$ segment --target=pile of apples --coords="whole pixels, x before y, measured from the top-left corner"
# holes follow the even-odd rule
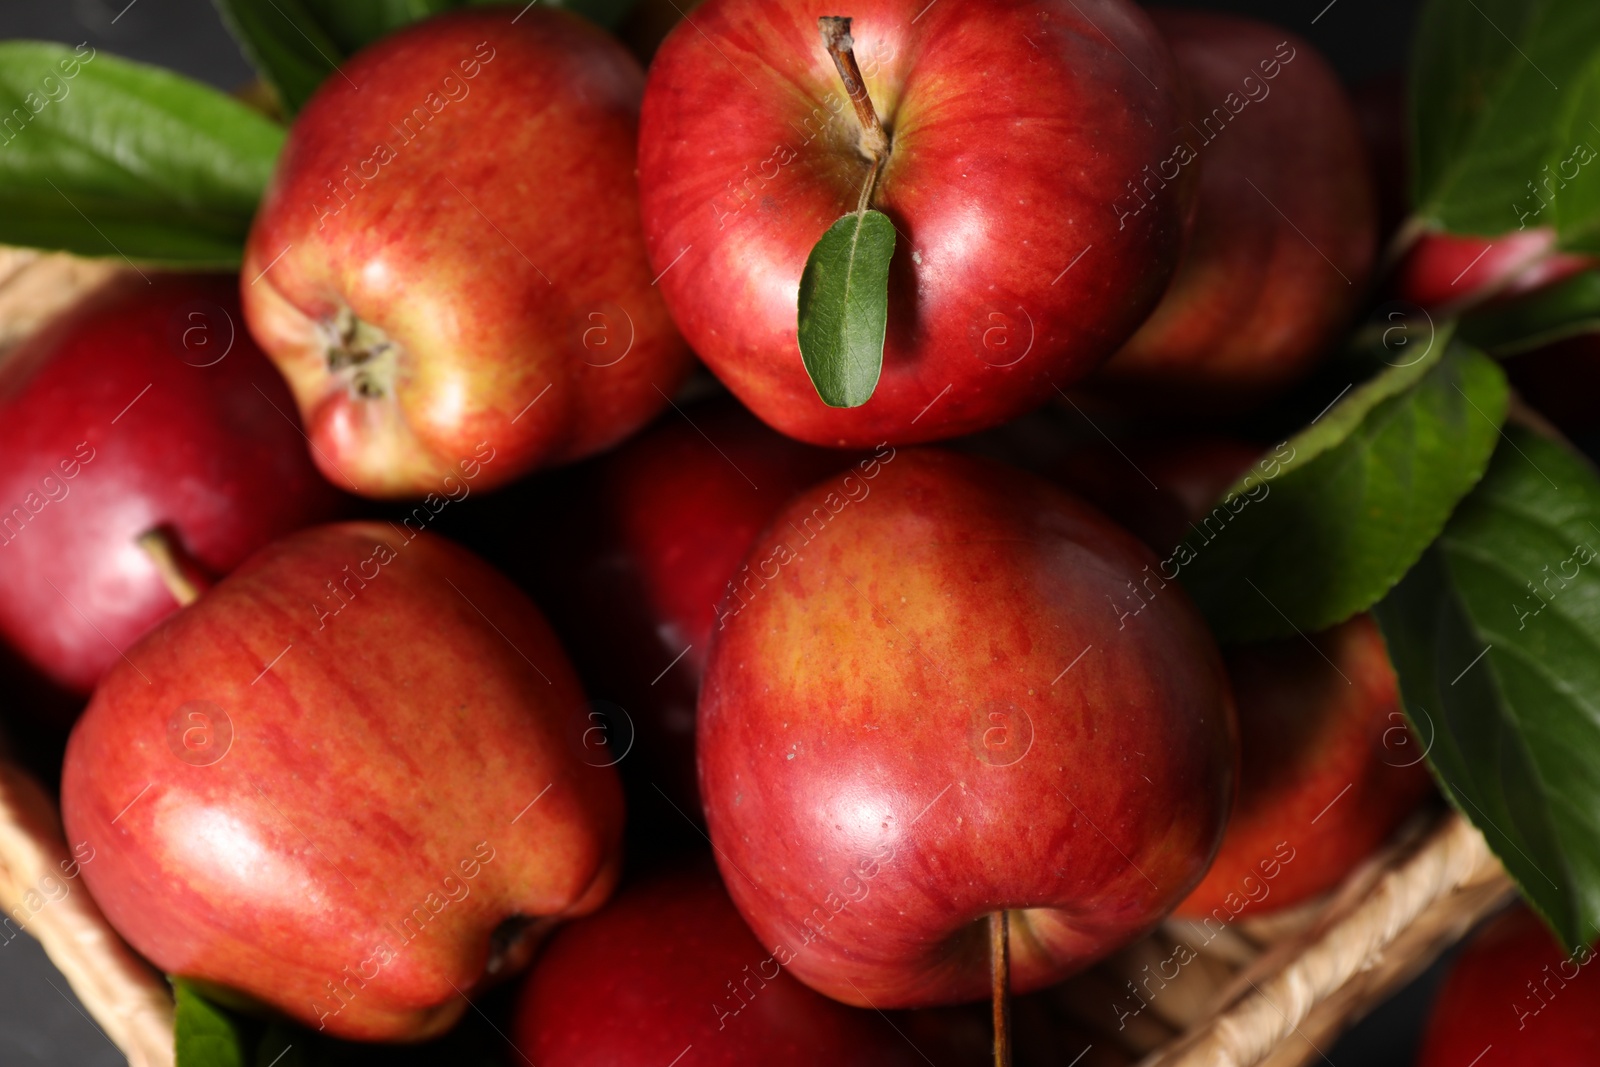
[[[1367,299],[1381,237],[1380,178],[1401,165],[1368,149],[1399,121],[1393,98],[1360,117],[1328,65],[1299,36],[1242,18],[1100,0],[869,0],[836,12],[789,0],[707,0],[668,36],[648,68],[602,29],[554,8],[476,7],[418,22],[357,54],[298,114],[236,277],[128,273],[7,355],[0,377],[0,633],[25,669],[88,701],[65,747],[60,800],[76,877],[135,950],[220,1004],[354,1041],[419,1042],[449,1031],[491,986],[518,980],[509,1063],[634,1065],[956,1063],[966,1016],[925,1010],[994,998],[996,1056],[1007,1056],[1006,997],[1059,983],[1176,915],[1227,922],[1315,902],[1432,796],[1381,636],[1366,614],[1304,638],[1220,650],[1197,609],[1157,563],[1238,480],[1286,457],[1214,430],[1220,416],[1264,410],[1317,369]],[[867,202],[894,225],[876,388],[853,408],[824,404],[797,347],[797,294],[818,237]],[[1572,268],[1543,245],[1421,240],[1389,283],[1424,305],[1541,282]],[[849,15],[840,67],[819,34],[818,15]]]

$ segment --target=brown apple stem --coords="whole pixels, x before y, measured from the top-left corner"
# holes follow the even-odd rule
[[[213,583],[202,567],[182,546],[175,533],[169,527],[163,526],[148,531],[137,538],[138,545],[156,568],[167,589],[180,606],[189,606]]]
[[[837,16],[824,16],[817,19],[825,47],[833,60],[856,112],[862,128],[860,147],[863,154],[874,163],[874,179],[878,165],[888,148],[888,138],[867,91],[853,51],[853,41],[850,31],[852,18]]]
[[[1012,1067],[1010,1008],[1009,949],[1009,912],[1003,909],[989,916],[992,1004],[994,1039],[993,1046],[995,1067]]]

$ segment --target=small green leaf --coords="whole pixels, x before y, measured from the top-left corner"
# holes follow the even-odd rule
[[[889,266],[895,249],[896,233],[891,221],[879,211],[867,210],[842,217],[822,236],[810,253],[800,282],[798,305],[798,339],[804,365],[822,401],[832,407],[857,407],[869,401],[880,377],[887,323]]]
[[[1350,392],[1338,405],[1280,448],[1270,470],[1263,465],[1236,485],[1164,566],[1168,575],[1175,570],[1225,642],[1260,640],[1325,629],[1371,606],[1397,583],[1439,533],[1455,506],[1480,478],[1493,451],[1508,404],[1508,389],[1501,369],[1481,353],[1440,338],[1423,358],[1388,370]]]
[[[209,1002],[186,981],[177,978],[174,982],[176,1004],[175,1031],[176,1067],[246,1067],[245,1041],[233,1019],[223,1010]]]
[[[1452,232],[1492,236],[1534,226],[1555,228],[1564,248],[1600,252],[1600,98],[1600,5],[1591,0],[1430,0],[1419,21],[1411,71],[1412,172],[1417,213],[1426,223]]]
[[[232,98],[176,74],[95,51],[37,42],[0,42],[0,244],[59,249],[83,255],[190,266],[237,266],[254,211],[283,144],[284,130]]]
[[[1600,271],[1586,270],[1572,277],[1506,303],[1485,305],[1470,312],[1460,324],[1461,334],[1474,344],[1499,356],[1517,355],[1581,333],[1600,332]]]
[[[1525,893],[1568,946],[1588,945],[1600,931],[1600,700],[1600,480],[1584,461],[1525,428],[1510,428],[1481,484],[1463,502],[1434,547],[1375,610],[1395,664],[1414,731],[1429,747],[1431,765],[1451,802],[1478,828]]]
[[[299,111],[325,78],[335,70],[345,54],[324,29],[305,0],[215,0],[224,22],[264,81],[275,90],[284,113],[291,117]]]

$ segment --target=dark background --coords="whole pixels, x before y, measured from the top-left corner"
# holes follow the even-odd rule
[[[172,68],[225,89],[235,89],[253,77],[250,69],[208,0],[5,0],[0,6],[0,38],[38,38],[78,44],[86,41],[98,49]],[[83,1012],[63,979],[30,938],[16,938],[0,949],[0,1065],[7,1067],[119,1067],[126,1061]],[[1410,44],[1418,0],[1215,0],[1171,5],[1234,11],[1277,23],[1313,42],[1351,84],[1403,68]],[[1440,973],[1437,966],[1375,1012],[1335,1046],[1322,1049],[1324,1061],[1337,1067],[1410,1067],[1418,1033]]]

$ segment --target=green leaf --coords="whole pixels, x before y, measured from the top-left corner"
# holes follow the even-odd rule
[[[1413,728],[1428,744],[1432,767],[1449,799],[1481,832],[1526,895],[1569,946],[1589,945],[1600,931],[1600,698],[1600,480],[1584,461],[1527,429],[1511,428],[1479,487],[1464,501],[1436,544],[1375,611],[1389,646]]]
[[[264,81],[275,90],[284,114],[294,116],[327,76],[333,72],[345,54],[310,10],[314,0],[215,0],[224,22]]]
[[[348,56],[400,28],[442,12],[466,5],[462,0],[303,0],[306,7],[343,55]]]
[[[1567,279],[1506,303],[1481,306],[1468,314],[1460,324],[1460,333],[1476,345],[1500,356],[1516,355],[1583,333],[1600,331],[1600,271],[1587,270]]]
[[[0,42],[0,244],[60,249],[86,255],[188,266],[237,267],[250,222],[284,140],[284,130],[233,99],[176,74],[79,47],[33,42]]]
[[[871,397],[880,376],[887,322],[889,268],[896,244],[896,231],[888,218],[876,210],[867,210],[844,216],[828,229],[809,254],[800,282],[798,302],[798,339],[804,365],[822,401],[832,407],[858,407]]]
[[[1600,5],[1590,0],[1430,0],[1419,21],[1411,73],[1414,202],[1424,223],[1453,232],[1494,236],[1533,225],[1554,227],[1564,248],[1600,252]]]
[[[176,1067],[246,1067],[245,1040],[230,1015],[207,1000],[186,981],[178,979],[174,981],[176,1005],[175,1028]]]
[[[1162,568],[1169,578],[1175,570],[1225,642],[1260,640],[1325,629],[1373,605],[1407,572],[1443,527],[1454,507],[1479,479],[1493,451],[1508,404],[1508,388],[1500,368],[1481,353],[1441,337],[1424,356],[1407,365],[1393,367],[1351,391],[1345,398],[1234,487]]]
[[[214,0],[229,28],[262,78],[275,89],[287,115],[295,115],[316,89],[343,61],[376,41],[404,27],[449,10],[478,6],[507,6],[504,0]],[[563,7],[609,28],[615,26],[633,5],[634,0],[539,0],[546,6]]]

